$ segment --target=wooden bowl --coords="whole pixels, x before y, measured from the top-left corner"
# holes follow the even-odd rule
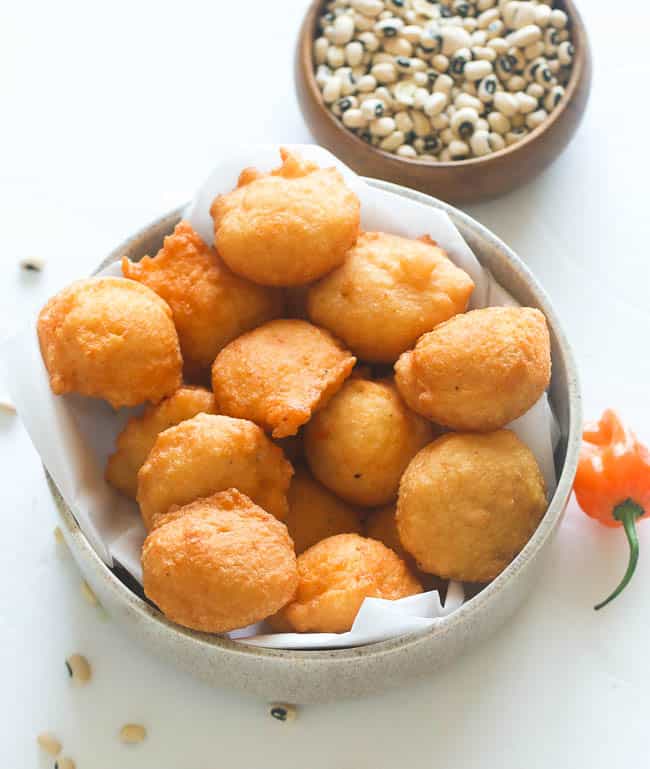
[[[372,146],[349,131],[325,105],[315,79],[312,46],[319,18],[325,4],[324,0],[314,0],[307,13],[300,31],[295,58],[295,74],[298,98],[303,115],[313,135],[319,143],[330,150],[361,175],[383,179],[416,189],[452,203],[464,203],[482,200],[504,194],[533,178],[555,160],[574,135],[585,109],[591,85],[591,56],[585,27],[572,0],[557,0],[555,5],[567,13],[575,50],[572,73],[563,99],[547,120],[519,142],[487,156],[461,161],[431,164],[415,159],[402,158]]]

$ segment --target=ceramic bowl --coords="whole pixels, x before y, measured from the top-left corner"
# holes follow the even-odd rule
[[[579,388],[572,354],[556,314],[542,288],[512,250],[469,216],[425,195],[384,182],[367,179],[368,183],[399,196],[404,196],[447,212],[480,261],[521,304],[537,307],[545,313],[551,333],[553,368],[550,398],[560,425],[561,438],[555,457],[559,482],[547,512],[535,533],[518,557],[491,583],[433,629],[357,648],[319,651],[271,650],[252,647],[214,635],[201,634],[175,625],[144,599],[140,588],[126,574],[108,569],[91,547],[50,479],[50,485],[62,517],[64,536],[84,576],[111,617],[150,652],[216,686],[234,688],[266,699],[297,703],[323,702],[373,693],[392,686],[401,685],[410,678],[430,673],[495,631],[514,612],[538,580],[544,557],[561,519],[570,494],[575,473],[581,434],[581,409]],[[155,252],[180,218],[181,208],[159,219],[117,248],[99,268],[119,259],[124,253],[133,260]]]
[[[317,142],[331,151],[359,174],[383,179],[417,189],[452,203],[464,203],[486,199],[501,195],[532,179],[557,158],[572,138],[584,113],[591,85],[591,54],[586,29],[573,0],[556,0],[554,7],[562,8],[568,15],[575,51],[571,75],[564,98],[546,121],[517,143],[489,155],[462,161],[430,164],[416,159],[405,159],[372,146],[348,130],[324,103],[314,74],[313,39],[326,0],[314,0],[305,17],[298,41],[295,59],[295,76],[298,99],[305,120]]]

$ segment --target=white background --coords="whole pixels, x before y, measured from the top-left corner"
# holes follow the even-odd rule
[[[455,769],[574,769],[648,766],[647,720],[650,709],[650,525],[641,531],[642,557],[634,583],[617,602],[598,615],[590,607],[611,589],[624,569],[626,553],[623,537],[588,520],[572,505],[554,545],[549,566],[526,606],[494,638],[439,673],[377,698],[301,709],[297,721],[284,725],[268,717],[266,703],[207,687],[157,663],[81,599],[74,563],[52,539],[55,515],[36,456],[17,418],[0,414],[0,671],[0,754],[12,769],[52,765],[37,752],[35,734],[47,728],[59,734],[80,769],[209,769],[235,765],[244,769],[381,769],[439,767]],[[89,273],[106,252],[137,228],[190,197],[216,157],[236,141],[309,141],[294,95],[291,53],[306,0],[156,3],[115,0],[105,4],[64,1],[0,4],[0,339],[65,282]],[[558,308],[581,368],[586,414],[593,417],[606,405],[616,405],[650,441],[648,146],[650,59],[647,54],[648,7],[645,1],[582,0],[595,58],[594,87],[586,118],[571,146],[549,171],[521,191],[468,210],[507,241],[533,268]],[[71,688],[62,661],[76,650],[92,660],[95,680],[84,689]],[[144,722],[150,733],[147,742],[131,750],[118,744],[117,730],[126,721]],[[34,255],[48,261],[44,274],[21,274],[18,259]]]

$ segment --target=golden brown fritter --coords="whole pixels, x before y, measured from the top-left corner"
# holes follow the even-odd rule
[[[262,285],[277,286],[294,286],[308,283],[322,276],[342,263],[349,248],[354,244],[359,231],[360,205],[358,198],[345,184],[340,172],[334,168],[323,169],[283,149],[281,153],[283,165],[268,175],[262,175],[249,168],[242,172],[237,189],[214,199],[210,212],[214,220],[215,243],[223,260],[237,274]]]
[[[137,492],[137,475],[140,468],[144,463],[159,433],[199,413],[216,413],[215,397],[210,391],[199,387],[184,386],[156,405],[149,406],[141,416],[130,418],[118,437],[116,443],[116,451],[109,458],[106,470],[106,480],[126,495],[135,499]]]
[[[297,562],[299,579],[297,591],[293,600],[285,606],[273,621],[275,627],[287,625],[297,632],[325,632],[340,633],[350,630],[364,598],[371,597],[395,600],[422,592],[422,587],[403,562],[395,553],[380,542],[354,534],[340,534],[321,541],[300,555]]]
[[[550,383],[551,363],[549,334],[544,315],[536,309],[513,307],[490,307],[456,316],[422,337],[414,349],[402,355],[395,366],[397,388],[412,409],[440,424],[455,430],[488,431],[502,427],[523,414],[538,400]]]
[[[145,593],[172,622],[203,632],[222,633],[246,626],[262,620],[284,606],[293,597],[297,584],[296,558],[286,527],[234,488],[195,501],[158,518],[154,529],[145,540],[142,553],[143,583]]]
[[[185,505],[195,500],[229,488],[237,488],[268,512],[283,520],[287,513],[286,493],[294,470],[279,448],[272,443],[258,426],[249,421],[211,414],[199,414],[194,417],[164,431],[158,435],[153,447],[139,473],[137,498],[145,525],[150,529],[156,516],[167,513],[173,505]]]
[[[415,560],[403,547],[399,538],[396,520],[396,504],[392,504],[377,509],[369,513],[364,522],[365,536],[379,541],[392,550],[404,561],[409,569],[417,578],[425,591],[437,590],[444,602],[448,585],[447,581],[434,575],[425,573],[418,570]]]
[[[181,221],[176,227],[173,234],[166,237],[163,246],[154,258],[146,256],[136,264],[123,257],[122,270],[125,277],[138,281],[148,286],[169,303],[178,333],[186,371],[191,376],[196,376],[209,368],[220,350],[240,334],[281,315],[284,301],[280,291],[256,285],[233,274],[223,263],[215,251],[204,242],[186,221]]]
[[[297,468],[287,495],[289,510],[286,522],[290,535],[294,542],[296,554],[299,554],[323,539],[342,533],[362,533],[362,529],[359,511],[338,498],[313,478],[306,469]]]
[[[51,298],[39,314],[38,331],[41,353],[49,375],[51,390],[58,395],[75,392],[87,396],[106,399],[115,409],[125,406],[134,406],[147,401],[156,403],[180,387],[182,362],[177,334],[173,324],[169,306],[156,294],[147,287],[119,277],[96,277],[75,282]]]
[[[547,507],[543,478],[532,452],[509,429],[483,434],[446,434],[418,453],[404,473],[400,486],[397,510],[397,524],[400,540],[407,551],[415,558],[420,569],[451,579],[470,582],[486,582],[497,576],[522,549],[534,532]]]
[[[377,509],[369,513],[364,523],[365,535],[370,538],[380,541],[396,553],[401,558],[406,562],[412,561],[412,557],[403,547],[399,538],[396,521],[396,504],[390,504]]]
[[[470,277],[449,260],[446,253],[427,237],[415,240],[378,232],[367,232],[360,235],[355,246],[350,250],[343,264],[312,287],[308,296],[308,313],[311,320],[334,333],[363,361],[392,363],[404,352],[414,346],[420,336],[457,313],[464,312],[474,285]]]
[[[400,397],[392,381],[376,382],[352,377],[327,406],[316,414],[305,428],[304,447],[310,468],[315,477],[329,489],[346,501],[363,506],[377,506],[387,504],[395,499],[401,475],[413,456],[435,436],[432,425],[409,409]]]
[[[313,412],[324,406],[349,375],[356,361],[329,333],[307,322],[295,319],[284,319],[270,322],[236,339],[219,353],[212,368],[212,383],[219,410],[228,415],[252,420],[272,432],[273,437],[278,438],[294,435],[310,418]]]

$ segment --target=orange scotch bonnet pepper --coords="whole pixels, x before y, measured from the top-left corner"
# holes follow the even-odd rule
[[[605,606],[620,594],[633,576],[639,556],[639,545],[636,527],[636,522],[650,513],[650,452],[622,422],[614,411],[606,409],[598,423],[587,426],[583,433],[583,440],[574,487],[578,504],[584,512],[604,525],[612,527],[623,527],[630,547],[628,567],[619,585],[609,597],[594,607],[597,610]]]

